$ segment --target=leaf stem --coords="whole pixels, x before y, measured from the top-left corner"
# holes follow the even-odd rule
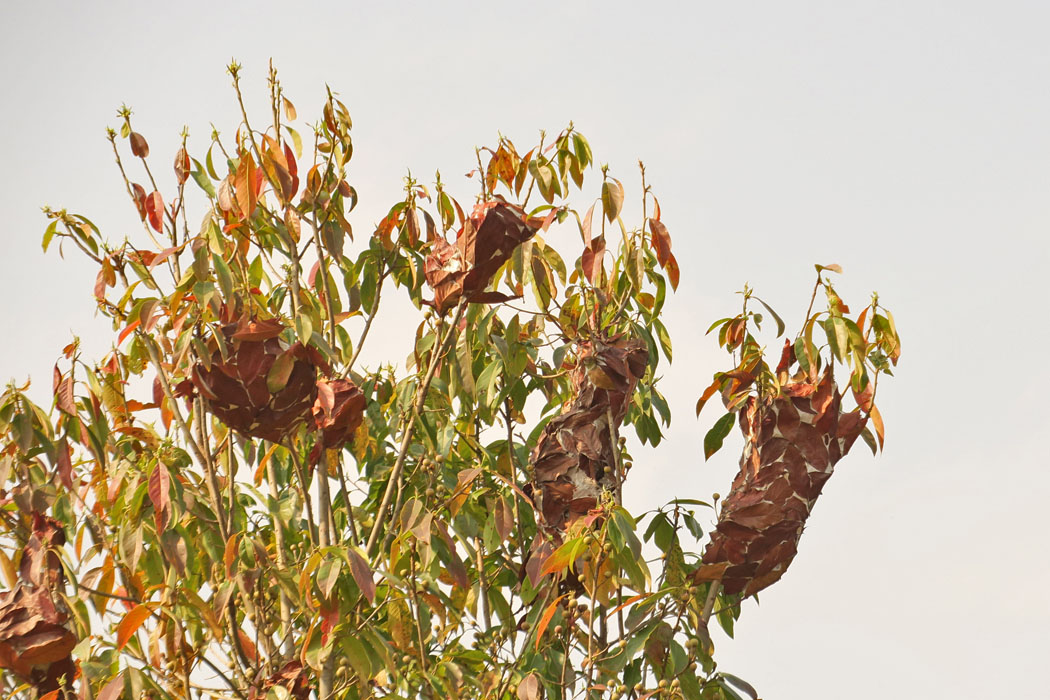
[[[466,301],[460,301],[452,321],[449,326],[445,336],[433,353],[429,367],[423,381],[418,388],[412,410],[408,417],[398,455],[388,481],[381,504],[376,513],[376,518],[367,543],[366,552],[370,557],[374,556],[374,550],[380,530],[386,517],[394,492],[401,477],[409,446],[412,438],[417,417],[422,413],[429,387],[435,374],[440,358],[447,352],[449,344],[453,337],[466,308]]]

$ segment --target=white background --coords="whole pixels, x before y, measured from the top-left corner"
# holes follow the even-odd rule
[[[68,261],[40,251],[44,204],[85,213],[114,241],[139,228],[103,135],[121,102],[129,102],[167,183],[180,128],[189,125],[193,155],[201,159],[213,123],[230,138],[238,115],[224,67],[232,55],[243,63],[250,110],[265,110],[265,70],[271,56],[302,118],[317,119],[327,81],[353,113],[356,151],[350,175],[363,200],[353,220],[360,241],[394,200],[407,167],[426,180],[437,167],[468,202],[475,188],[460,176],[473,166],[473,146],[493,142],[499,130],[524,145],[543,127],[554,133],[572,119],[631,192],[637,159],[644,159],[682,268],[682,286],[666,312],[677,358],[662,385],[676,414],[668,441],[654,452],[636,449],[627,505],[637,513],[676,496],[706,498],[729,487],[738,437],[706,464],[699,444],[716,411],[694,421],[691,405],[723,361],[704,331],[712,320],[733,313],[745,281],[795,324],[806,308],[815,262],[842,264],[841,295],[858,309],[874,287],[896,315],[905,351],[897,376],[880,387],[879,400],[887,425],[887,452],[876,461],[859,445],[824,491],[789,574],[745,609],[734,641],[718,639],[721,668],[750,680],[767,700],[909,697],[954,698],[1046,698],[1044,668],[1050,653],[1050,550],[1045,537],[1050,474],[1046,308],[1050,213],[1050,14],[1042,2],[815,2],[238,3],[6,3],[0,19],[0,209],[4,251],[0,259],[0,377],[33,378],[35,395],[48,401],[51,363],[74,332],[98,358],[112,338],[103,319],[93,318],[93,270],[70,248]],[[394,325],[380,335],[399,356],[412,329]]]

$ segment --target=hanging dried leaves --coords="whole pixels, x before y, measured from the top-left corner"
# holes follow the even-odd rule
[[[718,523],[694,577],[695,581],[721,579],[724,592],[748,596],[758,592],[780,579],[794,557],[806,521],[835,465],[850,449],[864,427],[866,419],[859,410],[841,412],[842,396],[835,385],[830,367],[815,383],[797,380],[784,386],[781,395],[767,403],[752,397],[740,413],[739,424],[746,440],[738,474],[723,504]]]
[[[628,409],[635,387],[645,372],[649,358],[646,344],[642,340],[619,338],[586,342],[581,345],[578,362],[572,376],[573,400],[562,413],[547,424],[532,454],[534,480],[533,487],[546,526],[561,530],[596,506],[603,489],[616,493],[615,452],[618,447],[610,431],[609,418],[619,427]]]
[[[53,549],[65,544],[64,532],[57,521],[34,511],[32,515],[33,531],[23,551],[19,571],[20,581],[14,589],[0,593],[0,668],[13,672],[31,684],[39,695],[71,687],[77,670],[70,653],[79,640],[66,625],[69,618],[63,602],[56,603],[51,594],[53,588],[61,585],[64,576],[59,558]]]
[[[539,220],[529,219],[521,208],[497,198],[477,205],[452,244],[439,237],[435,239],[432,251],[425,259],[424,274],[435,295],[433,304],[440,313],[445,313],[463,299],[471,302],[486,303],[505,301],[516,297],[497,292],[485,291],[501,266],[509,260],[517,246],[531,238],[543,226]]]
[[[362,392],[353,382],[343,379],[321,380],[317,382],[317,397],[311,409],[315,426],[321,433],[321,441],[325,448],[333,449],[341,447],[352,438],[354,433],[363,420],[365,405],[365,398]]]
[[[218,349],[214,351],[208,368],[201,364],[193,366],[191,382],[206,400],[212,413],[230,427],[247,436],[278,442],[292,431],[308,416],[317,396],[316,380],[318,367],[328,368],[317,350],[298,343],[288,347],[280,336],[285,326],[276,319],[252,321],[245,318],[238,323],[227,325],[222,329],[228,349],[228,358],[224,362]]]

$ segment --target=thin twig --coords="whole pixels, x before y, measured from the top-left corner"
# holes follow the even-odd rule
[[[445,354],[466,308],[466,301],[461,301],[444,337],[438,347],[434,350],[426,376],[418,388],[412,410],[408,417],[398,455],[388,481],[380,507],[376,512],[376,519],[368,540],[366,551],[370,557],[374,555],[374,548],[395,490],[400,479],[417,418],[422,412],[428,391],[441,357]]]

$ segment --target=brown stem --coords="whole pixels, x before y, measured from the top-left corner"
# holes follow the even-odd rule
[[[309,522],[308,533],[312,549],[318,541],[318,526],[314,514],[312,502],[305,471],[299,456],[290,444],[287,448],[290,454],[300,482]]]
[[[488,593],[489,589],[487,580],[484,571],[484,562],[483,541],[479,537],[476,542],[475,555],[478,577],[480,599],[479,603],[481,607],[482,617],[486,631],[491,628],[491,614],[489,608]]]
[[[417,417],[421,414],[429,388],[435,374],[440,359],[445,353],[466,308],[466,302],[461,300],[444,339],[434,351],[426,376],[418,388],[412,410],[408,417],[398,455],[388,481],[380,507],[376,512],[376,518],[367,543],[366,552],[370,557],[374,555],[374,549],[379,532],[382,527],[393,496],[401,477],[409,446],[412,438]]]
[[[282,586],[280,590],[279,606],[280,604],[281,636],[283,640],[283,650],[286,655],[291,654],[292,648],[290,635],[291,621],[290,603],[287,595]],[[283,570],[287,570],[286,547],[286,541],[283,526],[279,519],[275,519],[274,528],[276,543],[276,559],[278,567]],[[276,474],[272,458],[267,461],[266,474],[271,498],[276,502],[279,496]]]
[[[509,396],[504,402],[504,418],[507,430],[507,446],[511,472],[511,480],[513,485],[520,488],[518,480],[517,462],[514,447],[513,427],[510,406]],[[519,502],[517,493],[512,488],[511,493],[514,519],[517,529],[518,549],[522,561],[524,561],[526,544],[525,545],[524,528],[519,511]]]
[[[167,400],[175,421],[198,463],[206,470],[210,460],[205,457],[205,452],[200,444],[195,440],[189,427],[184,418],[173,394],[167,374],[162,365],[156,346],[150,337],[136,331],[136,335],[146,347],[152,363],[158,374],[158,378],[163,392]],[[225,541],[227,536],[223,519],[219,518],[220,531]],[[217,502],[217,495],[212,493],[213,502]]]
[[[721,578],[711,582],[711,583],[700,618],[702,625],[706,628],[708,622],[711,616],[716,599],[721,586]]]
[[[618,430],[610,407],[606,407],[606,415],[609,431],[609,437],[611,444],[611,449],[613,460],[614,484],[615,491],[614,496],[617,505],[622,505],[622,483],[624,476],[622,469]]]
[[[358,543],[360,539],[356,525],[352,504],[349,497],[347,481],[345,477],[341,456],[336,462],[338,478],[340,483],[341,491],[344,504],[347,514],[347,520],[353,542]]]
[[[388,267],[384,264],[377,279],[376,292],[372,305],[357,343],[353,350],[353,353],[343,373],[344,378],[349,375],[361,352],[363,345],[371,327],[374,318],[377,312],[384,281],[388,271]]]
[[[220,532],[224,541],[229,539],[230,533],[227,523],[227,519],[221,498],[217,477],[209,450],[204,449],[204,467],[208,492],[218,520]],[[197,427],[199,444],[203,446],[208,445],[208,438],[205,431],[203,400],[198,396],[194,402],[195,423]]]

